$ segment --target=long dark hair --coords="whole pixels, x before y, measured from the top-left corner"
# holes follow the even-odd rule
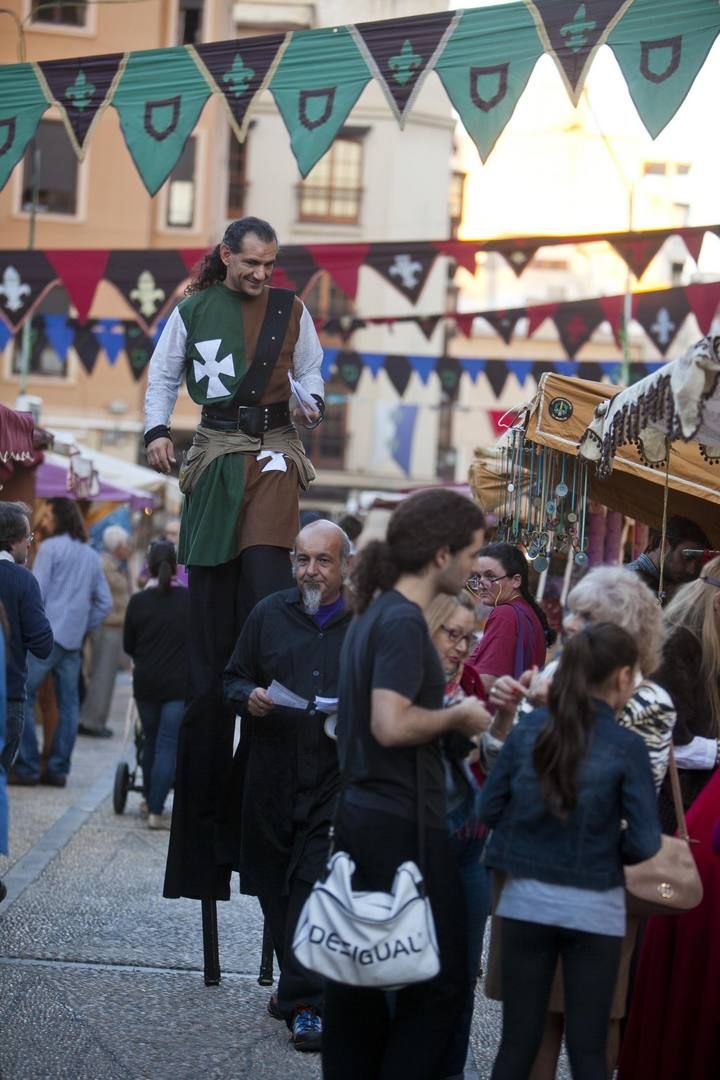
[[[158,578],[158,588],[160,592],[166,593],[170,590],[172,577],[177,573],[177,559],[175,547],[170,541],[161,540],[151,544],[147,559],[150,576]]]
[[[53,536],[68,534],[73,539],[83,542],[87,542],[87,534],[81,514],[76,502],[68,498],[60,497],[55,497],[48,500],[53,516]]]
[[[520,587],[520,593],[522,597],[531,607],[541,623],[546,643],[548,647],[554,644],[558,634],[549,626],[545,613],[532,594],[529,587],[529,575],[527,559],[517,547],[509,543],[503,542],[496,542],[485,546],[479,553],[480,558],[490,558],[499,561],[508,577],[519,576],[521,580]]]
[[[624,629],[613,623],[598,623],[587,627],[574,635],[564,647],[558,668],[552,680],[548,700],[549,718],[538,737],[533,752],[533,761],[543,799],[552,812],[562,818],[575,808],[577,800],[577,777],[580,766],[588,748],[594,724],[594,715],[591,699],[593,690],[599,689],[616,670],[626,667],[634,667],[638,660],[638,649],[634,640]]]
[[[483,511],[472,501],[456,492],[445,489],[433,489],[419,492],[406,498],[393,513],[388,524],[386,541],[371,541],[360,552],[352,576],[355,609],[360,613],[367,608],[377,590],[388,591],[403,573],[417,573],[426,567],[440,550],[447,547],[452,555],[471,544],[474,532],[486,526]]]
[[[276,232],[269,223],[256,217],[244,217],[233,222],[228,226],[221,241],[235,254],[241,250],[243,238],[250,233],[265,243],[278,243]],[[185,291],[187,297],[225,280],[227,269],[220,256],[220,242],[194,267],[193,276]]]

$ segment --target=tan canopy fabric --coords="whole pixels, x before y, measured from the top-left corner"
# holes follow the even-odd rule
[[[542,376],[537,393],[530,404],[526,421],[526,438],[529,442],[553,448],[574,458],[582,435],[592,420],[595,407],[618,393],[617,387],[549,373]],[[665,466],[652,467],[644,463],[635,447],[629,444],[616,451],[612,475],[606,480],[597,479],[590,465],[588,495],[610,509],[657,528],[661,527],[665,478]],[[681,515],[696,521],[716,545],[720,544],[720,470],[704,461],[697,444],[674,443],[670,450],[668,516]],[[502,504],[506,481],[500,478],[491,461],[479,458],[473,467],[471,480],[475,494],[486,510],[495,509]]]

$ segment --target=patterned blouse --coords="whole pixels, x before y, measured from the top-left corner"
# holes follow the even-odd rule
[[[656,791],[660,789],[667,771],[670,746],[676,719],[676,710],[669,693],[656,683],[648,680],[640,684],[618,717],[618,724],[634,731],[642,737],[648,750]]]

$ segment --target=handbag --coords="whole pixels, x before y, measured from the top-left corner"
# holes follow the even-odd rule
[[[625,867],[626,907],[628,913],[642,915],[677,914],[691,910],[699,905],[703,898],[703,887],[691,849],[682,800],[677,767],[671,746],[669,760],[669,773],[677,823],[677,836],[662,835],[660,849],[655,856],[638,864]]]
[[[293,941],[294,955],[303,966],[324,977],[348,986],[388,991],[433,978],[440,971],[440,959],[431,905],[425,894],[421,869],[415,862],[405,861],[397,868],[390,892],[352,890],[352,881],[355,865],[350,855],[345,851],[332,852],[334,826],[331,830],[331,847],[327,879],[315,883],[300,913]],[[424,859],[424,780],[418,747],[417,759],[418,789],[418,860],[421,866]]]

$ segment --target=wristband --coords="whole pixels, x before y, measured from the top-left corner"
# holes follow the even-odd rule
[[[157,425],[144,433],[144,446],[147,447],[151,442],[160,437],[171,438],[170,428],[165,425]]]

